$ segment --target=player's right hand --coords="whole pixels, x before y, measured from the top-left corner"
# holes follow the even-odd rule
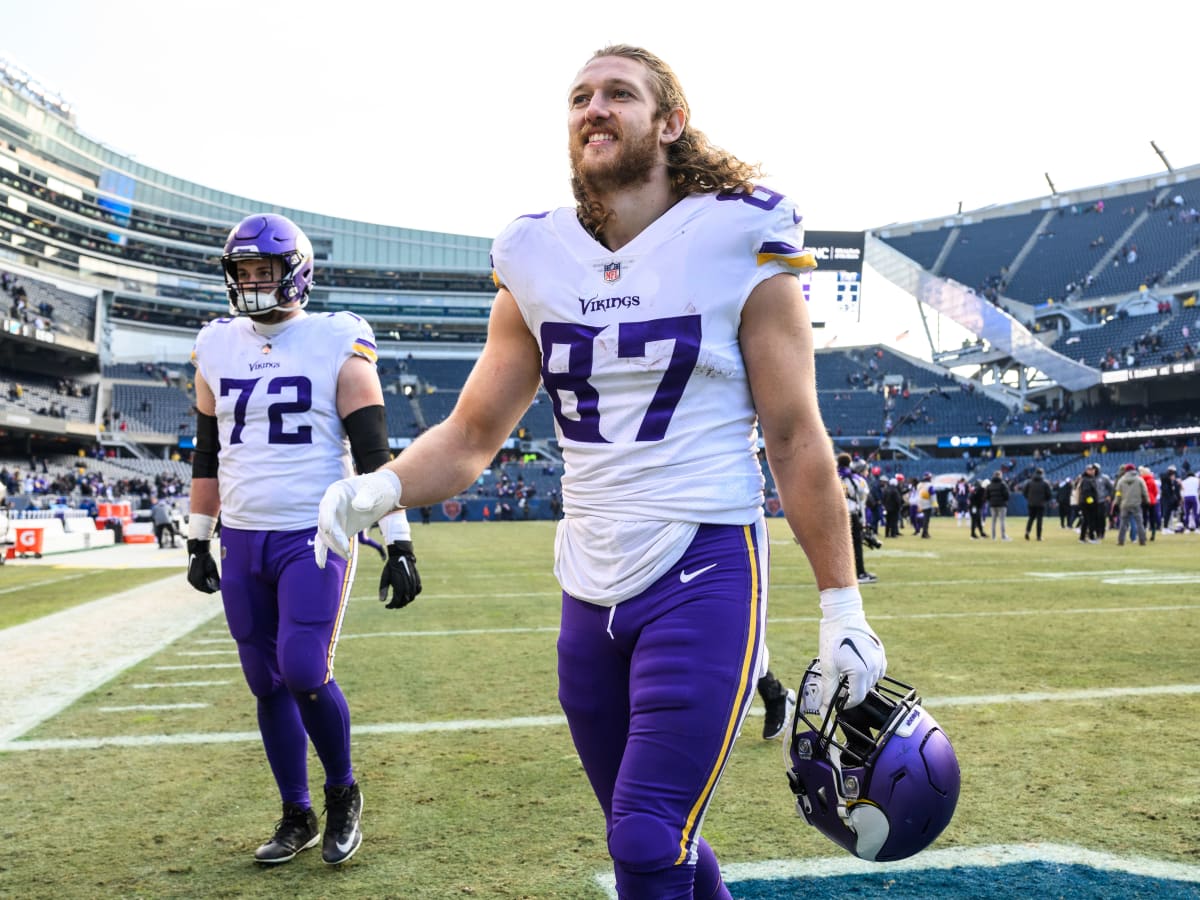
[[[385,603],[388,609],[402,608],[412,602],[422,590],[422,582],[416,567],[416,559],[411,541],[393,541],[387,548],[387,560],[379,581],[379,601]],[[389,591],[392,597],[389,603]]]
[[[210,550],[210,540],[205,540],[190,538],[187,542],[188,563],[187,578],[190,584],[199,591],[210,594],[216,592],[220,589],[220,581],[219,570]]]
[[[385,468],[375,472],[337,481],[328,487],[320,503],[318,512],[317,533],[314,539],[314,555],[318,567],[324,568],[328,551],[332,550],[345,559],[350,559],[352,536],[372,525],[387,513],[398,507],[401,493],[401,483],[395,473]]]
[[[867,622],[863,611],[861,595],[857,586],[829,589],[821,591],[821,606],[823,615],[819,627],[819,654],[821,665],[824,708],[828,708],[843,677],[848,680],[848,693],[846,708],[851,708],[862,702],[866,695],[886,673],[887,661],[883,644]]]

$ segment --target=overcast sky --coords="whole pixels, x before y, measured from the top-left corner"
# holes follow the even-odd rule
[[[1195,34],[1200,15],[1193,4],[1070,2],[745,4],[608,0],[603,4],[510,2],[401,3],[153,0],[0,0],[0,52],[74,104],[82,131],[167,173],[265,202],[393,225],[492,236],[517,215],[570,202],[565,147],[565,92],[592,50],[615,41],[642,44],[672,64],[688,92],[694,123],[719,145],[766,168],[768,184],[798,199],[810,229],[854,230],[952,213],[1047,194],[1046,171],[1062,191],[1162,171],[1152,139],[1176,167],[1200,163],[1200,129],[1188,104],[1196,80],[1194,52],[1173,48],[1170,34]]]
[[[0,52],[76,107],[79,128],[91,137],[166,173],[266,203],[391,225],[492,237],[517,215],[571,203],[566,156],[566,90],[593,50],[615,41],[643,45],[672,64],[687,90],[694,124],[720,146],[766,169],[765,183],[797,199],[810,230],[858,230],[935,217],[1049,194],[1046,172],[1061,192],[1165,171],[1152,139],[1176,168],[1200,163],[1200,129],[1191,106],[1197,69],[1191,39],[1200,25],[1200,5],[1152,0],[1130,3],[1010,0],[1002,4],[951,2],[886,3],[873,0],[766,4],[608,0],[603,3],[527,2],[380,3],[376,0],[105,0],[0,0]],[[861,323],[826,330],[819,343],[885,341],[912,329],[906,351],[926,356],[915,306],[867,270]]]

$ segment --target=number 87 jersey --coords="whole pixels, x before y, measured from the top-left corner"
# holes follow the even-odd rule
[[[720,524],[746,524],[757,518],[763,499],[763,478],[757,455],[756,419],[738,336],[741,311],[754,287],[780,271],[806,275],[816,264],[804,249],[800,217],[790,199],[760,186],[753,191],[696,195],[682,199],[620,250],[611,253],[582,227],[572,207],[517,219],[495,240],[492,253],[494,279],[511,292],[542,353],[542,383],[552,403],[558,438],[564,454],[563,500],[567,515],[597,515],[612,519],[676,520]]]

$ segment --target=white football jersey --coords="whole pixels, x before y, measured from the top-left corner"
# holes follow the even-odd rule
[[[299,314],[269,336],[256,331],[249,317],[221,318],[204,325],[197,337],[192,356],[200,374],[214,393],[220,445],[218,474],[222,523],[239,529],[278,531],[301,530],[315,526],[319,503],[328,484],[353,474],[349,445],[336,406],[336,385],[341,367],[352,354],[376,362],[376,348],[371,327],[362,319],[348,312]]]
[[[567,533],[580,516],[627,523],[750,524],[761,515],[764,482],[757,454],[756,418],[738,338],[742,307],[756,285],[779,272],[806,273],[816,264],[804,250],[800,216],[790,199],[760,186],[751,193],[708,194],[684,198],[617,252],[609,251],[582,228],[572,207],[515,220],[494,242],[492,258],[496,282],[510,290],[542,352],[542,382],[552,403],[564,464],[562,492]],[[610,560],[613,576],[628,586],[630,559],[627,546]],[[673,564],[657,551],[639,584]],[[559,556],[571,550],[571,536],[560,533]],[[591,549],[589,567],[599,566],[598,551]]]

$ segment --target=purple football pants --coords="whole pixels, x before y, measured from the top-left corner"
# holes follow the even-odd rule
[[[586,603],[564,593],[558,652],[559,697],[579,756],[606,817],[608,842],[620,898],[708,900],[731,897],[721,880],[716,858],[700,834],[703,819],[754,695],[765,645],[767,548],[765,522],[747,526],[703,526],[677,565],[643,593],[610,608]]]
[[[1200,501],[1195,497],[1182,497],[1181,527],[1194,529],[1200,526]]]
[[[266,755],[284,801],[310,806],[306,758],[310,738],[322,763],[328,785],[345,785],[354,782],[350,756],[350,720],[347,702],[333,678],[334,655],[353,580],[357,552],[354,544],[350,563],[331,553],[324,569],[316,567],[312,550],[313,529],[294,532],[245,531],[225,526],[221,532],[221,590],[229,631],[237,643],[243,674],[258,703],[258,720]]]

